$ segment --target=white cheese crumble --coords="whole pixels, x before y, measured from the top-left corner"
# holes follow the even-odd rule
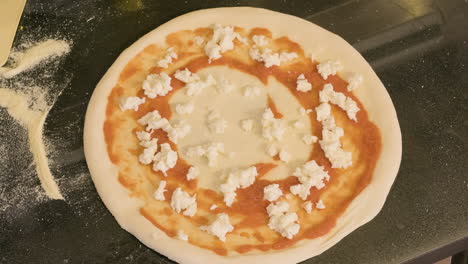
[[[197,178],[200,173],[200,171],[197,167],[191,166],[188,171],[186,175],[187,180],[192,180]]]
[[[316,204],[316,208],[319,209],[325,209],[326,207],[322,200],[320,199]]]
[[[318,140],[319,139],[315,136],[309,135],[304,135],[302,138],[303,142],[308,145],[312,145],[312,144],[317,142]]]
[[[174,51],[173,47],[169,47],[171,48],[168,48],[165,55],[163,59],[162,59],[157,62],[157,66],[162,68],[166,68],[168,67],[171,62],[172,64],[173,59],[177,59],[178,56],[177,55]]]
[[[163,176],[167,176],[167,171],[175,166],[177,162],[178,157],[177,152],[173,151],[168,143],[165,143],[160,145],[161,146],[161,150],[154,157],[153,170],[156,171],[160,171],[165,175]]]
[[[142,85],[144,92],[144,93],[148,98],[152,99],[158,96],[164,96],[166,95],[173,89],[171,85],[171,77],[162,71],[160,74],[151,74],[147,76]]]
[[[313,203],[310,201],[305,202],[303,203],[303,207],[306,212],[306,213],[310,214],[312,211],[313,207]]]
[[[286,126],[283,120],[274,118],[274,115],[270,108],[267,108],[263,114],[261,124],[262,122],[263,131],[262,133],[263,137],[270,141],[276,140],[281,141],[286,130]]]
[[[186,154],[189,157],[198,157],[205,156],[208,160],[208,167],[212,167],[216,166],[217,162],[217,158],[219,155],[224,153],[224,144],[219,142],[214,142],[216,143],[210,143],[205,145],[201,145],[188,148]]]
[[[338,106],[346,112],[348,117],[349,118],[354,121],[357,121],[356,116],[357,112],[360,110],[355,101],[350,98],[345,96],[342,92],[335,92],[332,85],[327,83],[323,87],[323,88],[319,93],[320,103],[326,103],[330,102]]]
[[[208,116],[208,127],[211,132],[211,133],[222,134],[225,132],[225,128],[226,130],[228,124],[226,120],[221,117],[220,114],[212,110]]]
[[[263,46],[268,45],[269,41],[264,35],[254,35],[253,37],[252,35],[252,40],[256,46],[262,47]]]
[[[145,131],[138,131],[137,130],[136,135],[140,142],[141,141],[150,141],[151,139],[151,134]]]
[[[329,75],[334,75],[339,71],[341,71],[343,67],[339,61],[331,60],[327,60],[329,61],[326,61],[317,65],[317,69],[319,74],[321,75],[324,80],[328,80],[327,79]]]
[[[353,73],[348,77],[347,82],[348,80],[347,90],[351,92],[352,91],[356,89],[362,83],[363,79],[362,75],[355,73]]]
[[[199,46],[202,46],[203,42],[205,41],[203,37],[199,36],[195,36],[194,39],[195,44]]]
[[[296,90],[300,91],[301,92],[307,92],[311,90],[312,90],[312,84],[305,78],[304,74],[300,74],[297,79],[296,84]]]
[[[279,188],[279,184],[271,184],[265,187],[264,188],[264,199],[269,201],[271,202],[275,201],[280,197],[284,194],[283,193],[281,189]]]
[[[279,56],[280,56],[280,61],[282,62],[286,62],[292,60],[296,58],[298,58],[298,57],[297,53],[293,52],[281,52]]]
[[[234,49],[234,44],[233,42],[235,38],[239,39],[242,42],[246,42],[239,34],[235,32],[233,26],[226,26],[224,27],[218,24],[212,25],[213,33],[212,37],[206,44],[204,50],[209,59],[209,62],[220,58],[222,53],[226,52],[226,51]]]
[[[225,179],[224,183],[220,185],[220,190],[224,196],[224,201],[227,206],[231,206],[235,199],[236,195],[236,190],[240,188],[247,188],[255,182],[255,179],[258,174],[255,165],[246,169],[240,169],[231,171]]]
[[[262,52],[259,48],[255,47],[249,50],[249,54],[252,59],[264,63],[264,66],[268,68],[272,66],[279,66],[282,62],[286,62],[296,58],[299,56],[296,53],[292,52],[291,53],[285,52],[277,53],[273,53],[271,49],[265,48]]]
[[[177,114],[181,115],[188,114],[192,113],[194,109],[194,105],[191,103],[187,103],[185,104],[177,104],[175,108],[177,113]]]
[[[165,189],[167,182],[163,180],[161,180],[157,189],[154,193],[153,196],[154,199],[162,201],[165,200],[164,192],[168,191]]]
[[[319,190],[325,186],[324,180],[329,180],[330,177],[326,171],[325,171],[323,166],[320,166],[313,160],[306,162],[302,167],[297,167],[293,174],[293,176],[297,177],[300,183],[301,184],[294,185],[290,187],[290,192],[298,196],[305,201],[310,193],[310,188],[313,187],[317,188]]]
[[[134,111],[138,111],[139,105],[145,103],[145,98],[133,97],[124,97],[126,98],[121,98],[119,105],[121,111],[130,110],[128,109],[133,109]]]
[[[169,138],[172,142],[177,143],[179,138],[183,138],[188,135],[188,134],[191,130],[191,126],[183,121],[180,121],[174,125],[170,125],[163,128],[165,132],[167,132]]]
[[[279,151],[278,147],[276,145],[272,144],[268,145],[268,146],[266,151],[269,156],[273,157],[277,155],[278,155]]]
[[[216,80],[214,79],[212,75],[207,75],[206,79],[204,80],[198,80],[190,82],[186,84],[186,95],[190,96],[194,96],[197,95],[205,88],[216,84]]]
[[[171,205],[172,209],[178,213],[182,212],[183,210],[183,215],[190,216],[190,217],[194,216],[197,210],[196,194],[195,193],[192,197],[187,193],[183,191],[182,191],[180,187],[179,187],[173,192],[171,200]]]
[[[261,90],[260,88],[255,86],[247,85],[244,90],[244,94],[242,94],[246,97],[248,97],[259,96],[261,94]]]
[[[286,163],[288,163],[291,159],[292,157],[290,153],[283,149],[279,153],[280,160]]]
[[[317,116],[317,120],[322,123],[322,140],[319,141],[319,143],[326,156],[331,163],[333,168],[344,168],[348,167],[352,165],[352,153],[344,151],[341,146],[340,137],[344,136],[344,130],[340,127],[336,126],[335,121],[333,117],[330,113],[330,105],[327,103],[323,103],[316,108]]]
[[[153,162],[155,156],[158,149],[157,141],[159,140],[155,139],[152,139],[150,140],[146,140],[140,141],[140,146],[141,144],[144,148],[143,152],[140,154],[138,158],[140,163],[147,165]]]
[[[225,79],[221,79],[217,84],[217,87],[219,91],[225,94],[229,94],[234,90],[235,86],[229,81]]]
[[[246,119],[241,121],[241,127],[244,131],[249,132],[252,130],[254,121],[251,119]]]
[[[175,74],[174,75],[175,78],[185,83],[189,83],[192,82],[197,81],[200,79],[198,75],[189,71],[186,67],[184,70],[177,70]]]
[[[275,204],[271,204],[267,207],[267,211],[270,217],[268,225],[271,229],[281,234],[281,236],[288,238],[286,239],[291,239],[299,232],[300,226],[298,222],[298,217],[296,213],[288,212],[290,206],[285,202],[279,202]]]
[[[215,204],[214,204],[212,205],[211,205],[209,209],[212,210],[214,210],[219,207]]]
[[[312,109],[306,109],[302,107],[299,108],[299,113],[304,116],[307,115],[313,111]]]
[[[188,241],[188,236],[183,230],[179,229],[177,233],[177,238],[180,240],[184,241]]]
[[[208,226],[201,226],[200,229],[214,236],[218,237],[218,239],[224,242],[226,239],[226,234],[232,231],[234,228],[230,223],[228,214],[222,213],[218,214],[216,219]]]

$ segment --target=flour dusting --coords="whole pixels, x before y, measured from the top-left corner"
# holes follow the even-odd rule
[[[11,78],[22,72],[29,70],[37,65],[43,61],[54,57],[61,56],[70,52],[70,45],[66,42],[62,40],[56,40],[51,39],[41,42],[37,43],[33,45],[23,52],[13,52],[9,55],[12,60],[12,67],[0,67],[0,78]]]

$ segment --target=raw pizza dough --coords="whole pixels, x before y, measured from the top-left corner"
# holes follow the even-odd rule
[[[86,157],[93,180],[99,193],[105,204],[121,226],[149,247],[180,263],[296,263],[317,255],[334,245],[345,236],[377,215],[384,203],[398,170],[401,158],[401,136],[396,113],[388,93],[372,69],[359,53],[343,39],[303,19],[263,9],[243,7],[220,8],[197,11],[173,19],[144,36],[123,52],[98,84],[91,99],[86,116],[84,132],[84,144]],[[268,28],[276,36],[287,36],[302,46],[306,53],[314,54],[319,61],[326,59],[335,59],[341,62],[345,70],[350,69],[363,75],[364,83],[355,93],[367,110],[369,117],[380,129],[382,140],[382,151],[373,174],[371,183],[354,199],[338,220],[336,226],[327,234],[315,239],[302,241],[284,250],[266,252],[254,251],[244,255],[232,256],[221,256],[183,241],[171,238],[157,228],[139,213],[139,209],[142,205],[138,199],[129,197],[129,193],[117,179],[118,170],[109,159],[103,131],[103,125],[106,118],[107,99],[121,72],[128,62],[146,47],[154,43],[163,43],[168,34],[182,30],[189,30],[201,27],[208,27],[215,23],[226,25],[233,25],[245,28],[260,27]]]

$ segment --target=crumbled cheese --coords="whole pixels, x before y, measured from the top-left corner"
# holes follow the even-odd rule
[[[308,145],[311,145],[319,140],[318,139],[316,136],[308,135],[304,135],[302,138],[303,142]]]
[[[307,115],[313,111],[312,109],[305,109],[302,107],[299,108],[299,113],[304,116]]]
[[[197,178],[200,173],[199,169],[197,167],[191,166],[188,171],[186,175],[187,180],[192,180]]]
[[[204,80],[197,80],[190,82],[186,84],[186,94],[189,96],[193,96],[197,95],[205,88],[216,84],[216,80],[214,79],[212,75],[207,75],[206,79]]]
[[[293,125],[295,128],[299,129],[304,127],[304,123],[303,123],[299,120],[298,120],[294,122]]]
[[[165,189],[167,182],[163,180],[161,180],[157,189],[154,193],[153,195],[154,199],[162,201],[165,200],[164,192],[168,191]]]
[[[317,65],[317,69],[319,74],[321,74],[322,78],[326,81],[329,75],[334,75],[339,71],[341,71],[343,67],[339,61],[327,60],[329,61],[326,61]]]
[[[278,215],[280,215],[288,211],[289,209],[289,204],[285,201],[277,201],[279,202],[269,204],[266,209],[269,216]]]
[[[230,223],[228,214],[222,213],[218,214],[216,219],[208,226],[201,226],[200,229],[214,236],[218,237],[218,239],[224,242],[226,239],[226,234],[232,231],[234,228]]]
[[[325,205],[321,199],[316,203],[316,208],[319,209],[325,209],[326,208]]]
[[[177,189],[175,189],[172,195],[171,201],[171,205],[172,209],[178,213],[182,212],[183,210],[183,215],[190,216],[190,217],[194,216],[197,210],[196,194],[195,194],[191,197],[188,193],[184,192],[179,186]]]
[[[148,98],[152,99],[158,96],[164,96],[166,95],[173,89],[171,85],[171,77],[162,71],[160,74],[152,74],[148,75],[146,79],[144,80],[142,85],[144,92],[144,93]]]
[[[261,90],[260,88],[255,86],[247,85],[244,90],[244,96],[247,97],[259,96],[261,94]]]
[[[191,126],[183,121],[181,121],[176,124],[172,126],[173,125],[169,125],[162,128],[166,132],[167,132],[169,138],[172,142],[177,143],[179,138],[184,138],[191,130]]]
[[[158,149],[157,140],[158,139],[153,139],[149,140],[146,140],[140,141],[140,146],[141,144],[144,148],[143,152],[140,154],[138,158],[140,163],[147,165],[153,162],[155,156]]]
[[[264,188],[264,199],[269,201],[271,202],[275,201],[280,197],[283,195],[282,191],[279,187],[279,184],[271,184],[265,187]]]
[[[219,113],[212,111],[211,112],[208,116],[208,127],[212,134],[213,133],[220,134],[224,133],[226,128],[227,128],[227,121],[220,116]]]
[[[325,186],[324,180],[329,180],[330,175],[325,171],[323,166],[319,166],[313,159],[302,166],[303,167],[299,167],[294,171],[293,176],[297,177],[300,183],[301,184],[294,185],[290,187],[290,192],[300,197],[301,199],[306,200],[308,195],[310,194],[310,188],[313,187],[317,188],[319,190]]]
[[[225,79],[221,79],[221,81],[217,83],[218,90],[225,94],[229,94],[233,91],[235,86],[229,81]]]
[[[331,108],[329,104],[327,103],[323,103],[316,107],[316,119],[321,122],[331,115]]]
[[[140,142],[141,141],[150,141],[151,139],[151,134],[145,131],[138,131],[137,130],[136,135]]]
[[[355,101],[352,99],[339,92],[335,92],[332,85],[327,83],[323,87],[323,88],[319,93],[320,102],[322,103],[326,103],[330,102],[338,106],[346,112],[348,117],[352,120],[356,121],[356,113],[360,110]]]
[[[247,120],[242,120],[241,122],[241,126],[244,131],[248,132],[252,130],[253,126],[253,120],[251,119],[245,119]]]
[[[300,91],[301,92],[307,92],[311,90],[312,90],[312,84],[305,78],[304,74],[300,74],[297,79],[296,84],[296,90]]]
[[[188,241],[188,236],[184,231],[179,229],[177,233],[177,238],[180,240],[184,241]]]
[[[173,59],[177,59],[178,56],[177,55],[174,51],[173,47],[169,47],[171,48],[168,48],[165,55],[163,59],[162,59],[157,62],[157,66],[163,68],[167,68],[170,63],[172,63]]]
[[[160,171],[165,175],[163,176],[167,176],[167,171],[175,166],[178,158],[177,152],[173,151],[168,143],[166,143],[159,145],[161,146],[161,150],[154,157],[153,170],[156,171]]]
[[[123,111],[133,109],[134,111],[138,111],[139,105],[145,103],[145,98],[133,97],[124,97],[126,98],[121,98],[119,106],[122,112]]]
[[[363,79],[362,75],[355,73],[354,73],[350,75],[347,81],[348,81],[347,90],[351,92],[352,91],[356,89],[362,83]]]
[[[280,55],[277,53],[273,53],[270,49],[266,48],[262,51],[261,51],[257,48],[253,48],[249,50],[249,54],[251,58],[255,60],[260,62],[264,62],[264,66],[268,68],[275,65],[278,66],[282,63],[281,62]]]
[[[280,160],[286,163],[288,163],[291,159],[291,154],[283,149],[284,150],[281,150],[279,154]]]
[[[212,167],[216,166],[217,162],[217,157],[218,157],[220,153],[224,153],[224,144],[219,142],[215,142],[215,143],[206,144],[205,146],[201,145],[188,148],[186,155],[189,157],[198,157],[205,156],[208,160],[208,167]]]
[[[303,207],[306,212],[306,213],[310,214],[312,211],[313,207],[313,203],[310,201],[305,202],[303,203]]]
[[[294,52],[281,52],[279,56],[280,57],[280,61],[282,62],[286,62],[292,60],[296,58],[298,58],[298,54]]]
[[[195,44],[199,46],[202,46],[203,42],[205,41],[203,37],[199,36],[196,36],[194,39]]]
[[[212,210],[214,210],[219,207],[215,204],[212,204],[209,209]]]
[[[272,157],[273,157],[277,155],[278,155],[279,151],[279,150],[276,145],[273,144],[269,144],[271,145],[268,145],[267,150],[267,154]]]
[[[340,137],[344,136],[344,132],[342,128],[337,126],[333,117],[330,113],[330,105],[327,103],[323,103],[318,107],[316,108],[317,116],[317,120],[322,123],[322,140],[319,141],[319,143],[326,156],[332,164],[332,168],[344,168],[348,167],[352,165],[352,153],[344,151],[341,146]]]
[[[188,114],[192,113],[194,109],[194,105],[192,103],[188,103],[186,104],[177,104],[175,108],[177,113],[177,114],[181,115]]]
[[[282,140],[284,134],[286,130],[286,126],[283,120],[279,119],[275,119],[273,113],[270,108],[267,108],[264,113],[262,117],[262,123],[263,131],[262,133],[264,138],[265,138],[270,141],[274,140],[278,140],[278,141]]]
[[[174,75],[175,78],[185,83],[188,83],[200,80],[200,77],[196,74],[191,72],[186,68],[183,70],[177,70],[175,74]]]
[[[254,35],[252,38],[252,40],[256,46],[262,47],[263,46],[268,45],[269,41],[264,35]]]
[[[233,26],[228,26],[224,27],[218,24],[212,25],[213,33],[212,38],[207,42],[204,49],[205,53],[208,57],[210,62],[213,60],[219,59],[221,57],[221,53],[234,49],[234,45],[233,40],[236,38],[243,42],[245,41],[239,34],[235,32]]]
[[[227,206],[231,206],[235,199],[236,195],[236,190],[240,188],[247,188],[255,182],[255,178],[258,174],[255,166],[253,166],[243,170],[235,170],[230,172],[226,178],[223,184],[220,185],[220,190],[224,196],[224,201]]]
[[[298,222],[298,217],[296,213],[287,212],[289,205],[285,202],[279,202],[276,204],[271,204],[267,207],[267,211],[270,217],[268,225],[271,229],[279,233],[284,237],[291,239],[299,232],[300,226]]]

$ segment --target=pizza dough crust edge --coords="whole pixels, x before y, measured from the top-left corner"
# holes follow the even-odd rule
[[[121,227],[132,234],[147,246],[177,262],[190,264],[207,263],[274,263],[296,263],[320,254],[338,242],[354,230],[374,218],[382,208],[399,169],[402,151],[401,134],[395,109],[387,91],[369,64],[353,47],[340,37],[310,22],[294,16],[259,8],[243,7],[206,9],[192,12],[173,19],[145,35],[124,51],[112,65],[95,88],[87,109],[84,128],[84,150],[88,166],[94,183],[101,198]],[[143,202],[129,197],[129,193],[117,180],[118,168],[109,160],[103,130],[108,95],[117,82],[120,72],[131,59],[148,45],[152,43],[163,43],[167,34],[184,29],[192,29],[209,26],[215,22],[225,25],[234,25],[246,28],[257,27],[266,27],[276,36],[287,35],[290,39],[299,43],[306,53],[313,53],[322,46],[329,47],[319,55],[319,60],[330,59],[338,59],[343,65],[344,71],[349,70],[362,74],[364,81],[355,93],[364,105],[369,114],[369,118],[379,127],[382,138],[382,152],[374,172],[372,182],[355,198],[342,216],[338,219],[337,224],[330,232],[323,236],[312,240],[304,240],[285,250],[265,253],[257,251],[242,256],[224,257],[182,241],[168,237],[142,216],[138,210]]]

